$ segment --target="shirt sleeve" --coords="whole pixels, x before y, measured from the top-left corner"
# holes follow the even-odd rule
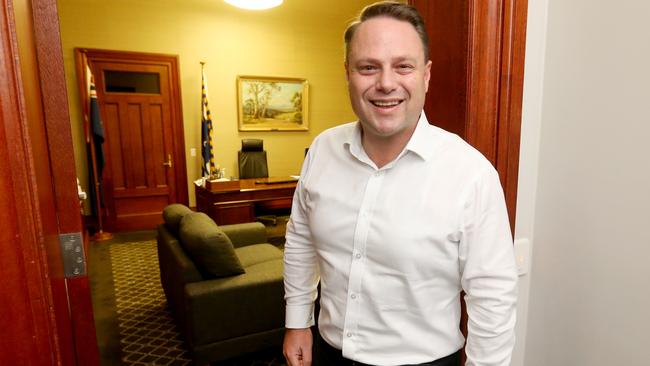
[[[286,309],[285,326],[292,329],[307,328],[315,324],[314,317],[314,302],[317,296],[317,285],[319,281],[319,273],[315,248],[311,236],[309,224],[307,205],[307,195],[304,182],[308,179],[310,163],[313,155],[314,146],[312,145],[303,165],[300,178],[294,194],[290,219],[287,225],[285,249],[284,254],[284,282]]]
[[[517,274],[513,250],[513,245],[504,196],[497,173],[491,166],[482,172],[474,185],[469,188],[464,209],[461,241],[459,249],[459,257],[461,269],[461,283],[465,293],[468,316],[468,337],[466,346],[467,366],[509,366],[515,339],[514,328],[516,320]]]

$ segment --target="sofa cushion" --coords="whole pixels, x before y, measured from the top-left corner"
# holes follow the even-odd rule
[[[257,244],[236,248],[235,251],[243,267],[246,268],[260,263],[283,258],[283,254],[281,250],[270,244],[264,243],[262,244]]]
[[[163,212],[163,216],[164,222],[168,228],[172,231],[173,234],[178,234],[179,227],[181,219],[186,215],[193,212],[191,209],[184,205],[180,204],[171,204],[164,208]]]
[[[180,220],[180,230],[181,244],[197,266],[206,276],[213,277],[225,277],[244,273],[245,271],[240,261],[235,252],[233,245],[230,240],[218,227],[213,220],[203,213],[188,213]]]

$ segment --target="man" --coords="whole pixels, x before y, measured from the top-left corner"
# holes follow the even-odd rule
[[[484,157],[457,136],[430,125],[422,111],[430,77],[431,63],[428,59],[428,42],[422,19],[414,8],[406,4],[383,2],[367,7],[345,33],[346,47],[345,67],[351,102],[359,121],[329,129],[315,139],[304,162],[286,234],[285,267],[286,328],[284,352],[290,366],[307,365],[318,365],[458,365],[464,340],[459,328],[461,291],[465,290],[468,314],[467,365],[509,365],[514,339],[516,276],[511,237],[503,194],[496,171]],[[319,279],[321,292],[318,331],[312,335],[314,305]]]

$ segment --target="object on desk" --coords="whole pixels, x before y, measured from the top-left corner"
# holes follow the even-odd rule
[[[288,176],[286,177],[272,177],[256,179],[255,182],[257,184],[271,184],[288,183],[295,182],[299,179]]]
[[[207,180],[205,187],[208,190],[212,192],[236,191],[240,190],[240,182],[237,180],[230,180],[226,178],[220,178],[222,179],[211,180]]]
[[[210,175],[208,178],[210,180],[214,180],[219,179],[226,178],[225,169],[226,168],[221,168],[220,165],[217,164],[215,169]]]
[[[194,181],[194,184],[197,186],[201,187],[205,187],[206,177],[202,177]]]

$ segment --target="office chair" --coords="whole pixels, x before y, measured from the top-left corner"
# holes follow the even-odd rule
[[[259,139],[242,139],[242,146],[238,154],[239,179],[254,178],[264,178],[268,177],[267,155],[263,148],[263,140]]]
[[[238,153],[238,159],[239,175],[240,179],[253,178],[268,178],[268,168],[266,151],[263,148],[263,140],[259,139],[242,139],[242,145],[241,149]],[[266,206],[263,201],[255,205],[256,219],[265,224],[277,225],[277,216],[273,214],[266,214],[274,210]],[[265,214],[261,215],[256,215],[260,211]]]

